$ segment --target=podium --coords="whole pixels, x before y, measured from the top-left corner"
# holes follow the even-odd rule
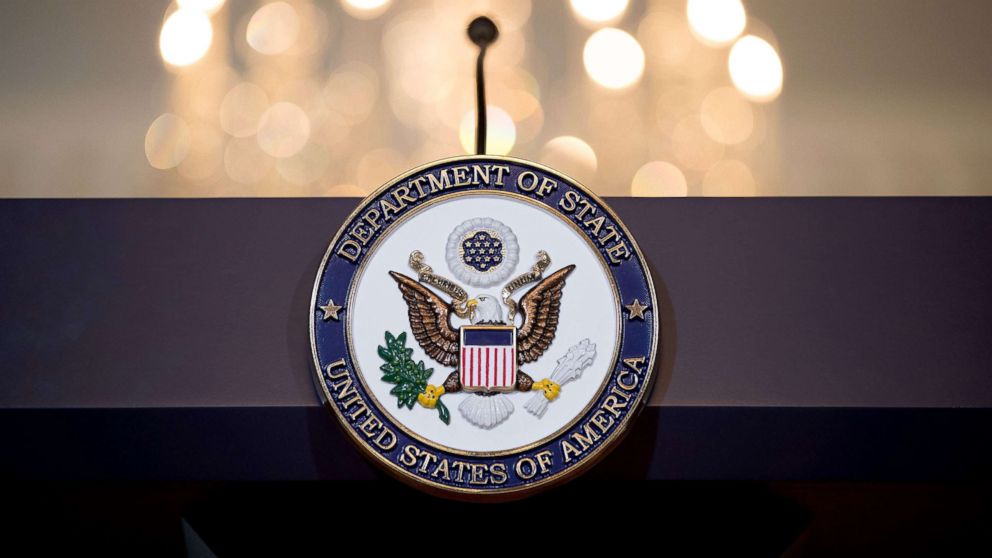
[[[724,198],[608,199],[639,241],[654,273],[662,320],[658,381],[648,407],[620,447],[590,473],[593,478],[977,481],[992,467],[992,451],[985,442],[992,417],[992,198]],[[7,478],[33,480],[119,480],[186,481],[363,479],[382,477],[350,444],[334,418],[321,407],[313,385],[307,325],[309,299],[317,267],[328,242],[358,200],[324,199],[125,199],[3,200],[0,204],[0,436],[0,467]]]

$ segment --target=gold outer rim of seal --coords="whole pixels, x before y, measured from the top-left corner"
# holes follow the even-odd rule
[[[325,407],[330,409],[353,443],[358,446],[362,454],[400,481],[415,488],[441,497],[468,500],[505,501],[523,498],[562,484],[580,475],[600,461],[625,438],[633,421],[640,415],[646,405],[657,378],[656,369],[659,362],[656,357],[660,332],[659,309],[656,291],[650,269],[638,243],[622,220],[601,198],[572,177],[543,165],[520,158],[490,155],[465,155],[437,160],[411,169],[391,179],[365,197],[345,219],[338,231],[331,240],[318,268],[311,296],[308,315],[311,354],[314,367],[312,377]],[[345,226],[357,217],[367,202],[377,197],[403,180],[431,168],[452,163],[485,161],[504,162],[530,167],[563,179],[585,195],[594,200],[621,229],[629,239],[646,278],[650,294],[653,335],[643,387],[629,411],[617,426],[616,432],[575,465],[535,482],[514,487],[491,489],[476,489],[450,486],[421,477],[407,470],[368,447],[351,427],[335,404],[321,378],[321,370],[316,348],[314,314],[316,310],[321,277],[339,239],[346,232]]]

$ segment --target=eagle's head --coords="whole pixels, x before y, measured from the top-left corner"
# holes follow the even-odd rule
[[[498,299],[489,295],[479,295],[479,296],[467,302],[467,306],[471,309],[470,320],[473,325],[478,324],[494,323],[498,324],[503,323],[502,313]]]

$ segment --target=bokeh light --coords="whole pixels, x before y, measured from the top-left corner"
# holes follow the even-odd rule
[[[283,101],[276,103],[267,109],[260,119],[257,135],[258,144],[264,152],[274,157],[280,158],[291,157],[300,151],[306,144],[310,136],[310,121],[304,110],[295,104]]]
[[[226,0],[175,0],[180,9],[189,9],[199,11],[209,15],[218,11],[224,4]]]
[[[225,64],[207,65],[197,70],[191,78],[193,82],[190,87],[181,92],[185,98],[176,100],[181,106],[188,107],[194,117],[200,120],[211,121],[216,118],[225,94],[239,81],[238,73],[233,69]]]
[[[628,0],[570,0],[570,5],[573,12],[578,17],[580,21],[591,24],[602,24],[613,23],[620,19],[624,13],[628,5]]]
[[[350,124],[358,124],[367,118],[375,105],[378,93],[378,81],[375,71],[369,66],[359,63],[350,63],[339,68],[330,76],[323,89],[323,100],[326,107],[330,110],[340,115]]]
[[[201,182],[217,178],[221,173],[223,163],[224,135],[214,127],[201,123],[190,126],[190,142],[189,151],[187,155],[178,166],[179,174],[192,181]]]
[[[231,138],[226,145],[224,156],[224,166],[226,173],[230,179],[238,183],[248,185],[260,182],[269,174],[274,164],[274,160],[261,150],[257,142],[250,138]]]
[[[164,61],[173,66],[181,67],[193,64],[203,58],[210,48],[213,37],[213,28],[207,15],[200,11],[192,9],[180,9],[171,14],[163,24],[159,39],[159,46],[161,55]]]
[[[505,109],[514,122],[516,127],[517,144],[525,143],[535,139],[544,126],[544,114],[538,98],[526,89],[513,87],[520,84],[504,83],[499,91],[492,95],[493,103]],[[438,110],[443,114],[444,108],[439,106]]]
[[[306,185],[317,181],[323,176],[330,163],[330,157],[328,151],[322,146],[311,143],[308,143],[296,154],[291,157],[279,159],[276,163],[276,169],[279,175],[288,182],[295,185]]]
[[[747,20],[745,10],[740,0],[688,0],[686,10],[689,26],[695,36],[706,44],[713,46],[720,46],[728,44],[739,36],[744,30]]]
[[[308,116],[319,108],[323,106],[321,84],[307,76],[298,78],[292,77],[285,78],[274,85],[269,85],[272,92],[271,98],[289,102],[301,107]]]
[[[341,0],[341,6],[348,14],[355,18],[364,20],[373,19],[383,14],[389,8],[391,0]]]
[[[359,198],[364,197],[370,192],[353,184],[341,184],[331,187],[325,194],[330,197],[355,197]]]
[[[247,26],[246,35],[246,41],[254,49],[262,54],[273,55],[282,53],[290,49],[297,40],[301,25],[299,16],[293,6],[286,2],[280,1],[266,4],[259,8],[252,16]]]
[[[510,152],[516,142],[516,128],[512,119],[506,111],[499,107],[489,104],[486,111],[487,119],[487,135],[486,154],[505,155]],[[476,119],[476,113],[474,109],[464,115],[459,127],[459,139],[462,147],[466,153],[475,153]]]
[[[256,133],[262,115],[269,106],[269,98],[263,89],[255,84],[246,82],[236,85],[225,96],[221,104],[219,117],[221,126],[224,131],[236,137],[247,137]]]
[[[295,5],[300,24],[296,39],[293,45],[285,52],[292,55],[320,55],[330,39],[332,34],[332,29],[327,15],[321,8],[309,3]]]
[[[592,34],[586,43],[583,52],[584,65],[588,75],[597,83],[607,88],[616,89],[626,88],[638,82],[644,72],[645,58],[644,52],[636,39],[624,31],[613,28],[604,28]]]
[[[703,128],[698,113],[683,118],[676,123],[671,134],[671,146],[678,162],[686,168],[694,170],[704,170],[709,168],[723,157],[724,147],[710,138]]]
[[[755,102],[766,102],[775,99],[781,91],[783,82],[783,69],[781,61],[777,52],[771,44],[762,38],[752,35],[748,35],[739,39],[731,49],[728,60],[728,68],[733,84],[744,95]]]
[[[754,114],[750,104],[734,87],[721,87],[712,91],[703,99],[700,109],[700,118],[703,128],[711,139],[726,145],[739,144],[749,138],[754,128]]]
[[[173,73],[169,118],[152,124],[146,137],[146,157],[153,168],[173,168],[191,186],[170,188],[170,194],[228,192],[240,195],[360,195],[368,192],[407,168],[462,152],[475,153],[475,47],[465,38],[464,27],[475,15],[490,14],[500,26],[501,38],[487,54],[488,154],[513,154],[546,164],[593,186],[601,194],[682,196],[692,192],[745,192],[766,173],[775,153],[754,167],[758,147],[777,138],[767,131],[776,109],[755,103],[773,100],[782,89],[782,65],[773,44],[758,38],[772,35],[759,21],[749,21],[740,0],[651,0],[640,4],[622,0],[570,0],[568,8],[525,0],[423,0],[414,4],[384,0],[337,0],[341,8],[312,0],[253,0],[248,8],[216,0],[174,0],[161,29],[162,58],[169,67],[195,65]],[[543,34],[533,24],[554,17],[564,28]],[[582,71],[567,62],[581,48]],[[546,42],[556,40],[561,47],[549,57]],[[570,10],[574,18],[560,19],[561,9]]]
[[[359,160],[356,171],[357,185],[369,193],[403,172],[407,167],[405,158],[396,150],[389,148],[378,148],[368,152]]]
[[[673,68],[680,68],[687,60],[696,44],[682,16],[671,11],[665,10],[655,10],[645,15],[637,29],[637,37],[644,50],[648,53],[649,59],[658,63],[666,69]]]
[[[702,182],[702,196],[756,196],[756,184],[750,169],[745,163],[737,160],[725,160],[719,162],[706,172]]]
[[[189,127],[183,119],[173,113],[165,113],[156,118],[150,126],[145,137],[145,152],[147,160],[152,167],[163,170],[175,167],[185,159],[189,151],[190,143],[190,132]]]
[[[324,109],[316,111],[313,117],[311,129],[311,141],[323,146],[325,148],[336,148],[341,146],[348,138],[353,128],[339,113],[334,112]]]
[[[539,162],[560,171],[582,182],[589,182],[594,178],[598,164],[595,152],[591,146],[580,138],[572,136],[559,136],[547,142],[542,150]]]
[[[663,161],[652,161],[639,168],[633,178],[631,185],[631,195],[639,197],[683,197],[687,195],[688,190],[686,178],[680,169],[674,164]]]
[[[510,32],[518,30],[524,26],[530,18],[532,10],[532,5],[531,0],[500,0],[497,6],[493,6],[498,8],[498,13],[493,13],[492,16],[496,21],[502,32]],[[448,1],[446,5],[451,5]]]

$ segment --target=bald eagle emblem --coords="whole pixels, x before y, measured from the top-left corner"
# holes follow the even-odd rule
[[[421,362],[413,367],[421,370],[417,394],[399,386],[393,389],[403,407],[404,396],[412,409],[413,395],[423,407],[438,409],[442,420],[448,422],[447,409],[440,400],[442,395],[467,392],[458,409],[470,424],[489,430],[504,421],[515,410],[509,395],[517,392],[534,392],[524,408],[541,418],[550,403],[559,396],[563,384],[576,378],[595,359],[595,346],[586,339],[571,348],[559,361],[553,372],[538,382],[520,367],[537,362],[555,340],[566,279],[575,271],[576,265],[567,265],[544,277],[543,273],[552,262],[546,251],[539,252],[534,267],[505,285],[499,298],[490,294],[481,294],[469,299],[467,291],[452,281],[436,274],[426,263],[422,253],[415,251],[410,256],[409,265],[416,273],[416,279],[396,271],[390,271],[407,306],[410,330],[414,339],[428,356],[441,366],[454,368],[440,385],[427,384],[425,378],[430,376]],[[517,302],[512,294],[524,286],[536,282]],[[387,332],[387,347],[379,347],[384,359],[390,343],[398,339]],[[398,378],[383,366],[384,380],[392,381]],[[470,323],[456,327],[452,324],[454,317]],[[449,296],[450,300],[443,298],[435,289]],[[413,350],[404,348],[408,356]],[[504,318],[503,305],[508,310]]]

